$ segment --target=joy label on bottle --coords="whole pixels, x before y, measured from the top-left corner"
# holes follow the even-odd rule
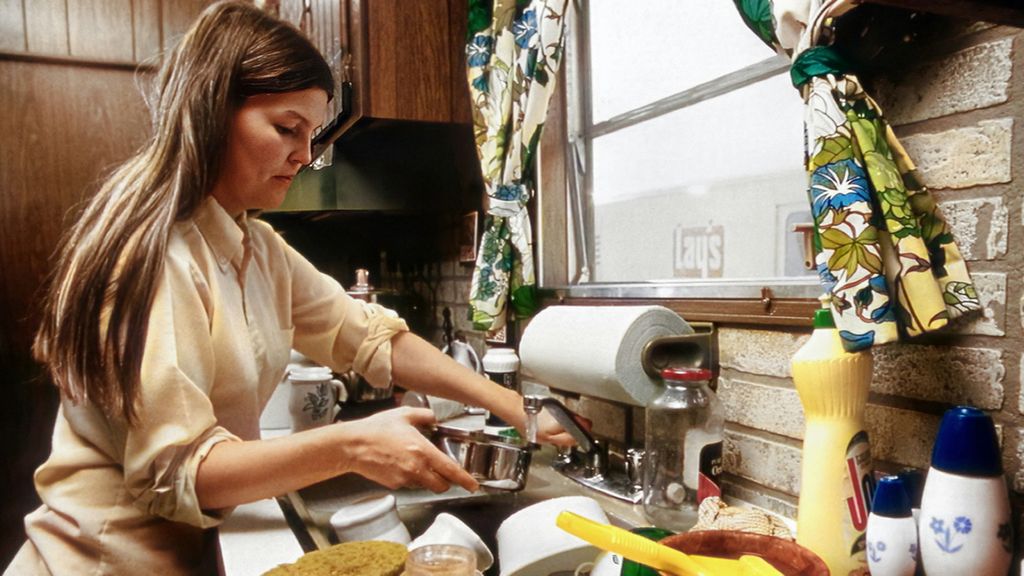
[[[843,490],[843,508],[847,513],[843,515],[844,541],[848,543],[850,557],[866,564],[866,540],[865,533],[871,504],[870,500],[874,492],[874,481],[872,460],[867,432],[862,431],[853,436],[847,447],[845,463],[846,472]]]
[[[713,496],[721,497],[720,479],[722,471],[722,462],[723,442],[715,442],[704,446],[701,451],[699,462],[699,474],[697,496],[698,506],[705,498]]]

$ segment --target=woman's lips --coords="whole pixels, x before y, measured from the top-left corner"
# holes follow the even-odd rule
[[[295,176],[285,175],[279,175],[272,177],[276,180],[286,183],[291,183],[294,177]]]

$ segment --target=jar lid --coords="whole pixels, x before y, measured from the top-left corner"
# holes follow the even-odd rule
[[[679,367],[671,367],[661,370],[661,376],[664,380],[681,381],[708,381],[712,379],[712,374],[710,370],[705,368]]]
[[[490,372],[513,372],[519,369],[520,361],[514,349],[510,348],[492,348],[487,351],[482,360],[484,370]]]

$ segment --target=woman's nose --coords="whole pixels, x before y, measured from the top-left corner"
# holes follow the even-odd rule
[[[297,150],[294,151],[291,157],[292,162],[294,162],[304,166],[310,164],[312,160],[312,143],[308,142],[304,146],[300,146]]]

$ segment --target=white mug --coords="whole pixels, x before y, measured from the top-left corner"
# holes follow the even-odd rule
[[[294,369],[288,373],[288,380],[290,388],[289,397],[289,411],[293,432],[310,429],[332,423],[340,410],[339,403],[347,398],[346,390],[340,381],[332,378],[330,370],[324,367]]]

